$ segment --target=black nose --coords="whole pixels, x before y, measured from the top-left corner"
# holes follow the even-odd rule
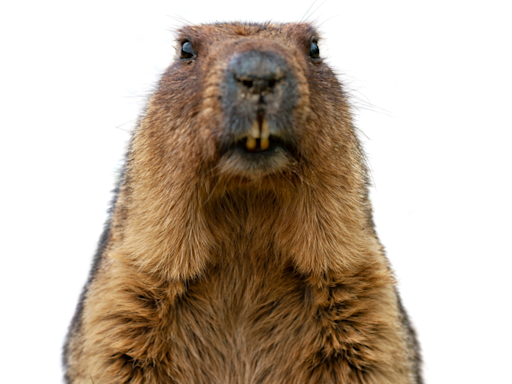
[[[226,67],[225,76],[221,84],[223,92],[222,101],[224,113],[226,117],[226,124],[221,141],[223,145],[228,147],[241,141],[250,150],[272,148],[277,142],[292,142],[295,138],[294,113],[298,98],[298,84],[293,71],[279,51],[251,50],[234,54]]]
[[[260,51],[249,51],[238,55],[230,62],[228,70],[233,76],[235,86],[244,94],[261,95],[265,95],[273,92],[276,87],[286,81],[288,73],[288,67],[286,62],[283,58],[272,52]]]

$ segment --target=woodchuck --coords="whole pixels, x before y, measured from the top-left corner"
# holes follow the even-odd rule
[[[64,349],[65,382],[94,384],[133,383],[347,383],[384,384],[421,383],[419,347],[396,290],[396,282],[374,228],[368,193],[368,180],[363,151],[356,136],[346,92],[321,56],[319,32],[310,23],[236,23],[183,26],[177,33],[177,56],[162,76],[134,132],[112,208],[93,266],[73,319]]]

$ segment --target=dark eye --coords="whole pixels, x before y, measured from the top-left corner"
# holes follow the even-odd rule
[[[185,41],[182,45],[180,58],[183,59],[189,59],[194,57],[195,55],[195,53],[192,47],[192,45],[189,41]]]
[[[318,46],[316,42],[312,41],[310,45],[310,49],[309,54],[312,58],[320,58],[320,51]]]

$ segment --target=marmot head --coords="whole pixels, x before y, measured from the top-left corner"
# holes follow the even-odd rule
[[[177,34],[175,59],[165,72],[149,104],[138,134],[157,141],[163,168],[170,163],[187,167],[195,164],[197,174],[206,175],[229,188],[259,188],[298,185],[306,180],[308,172],[328,174],[359,163],[359,148],[353,132],[346,98],[336,77],[322,58],[320,36],[313,26],[306,23],[284,24],[254,24],[233,23],[181,27]]]

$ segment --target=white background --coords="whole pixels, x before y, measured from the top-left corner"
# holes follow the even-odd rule
[[[320,49],[353,94],[358,127],[366,134],[361,136],[370,159],[375,185],[372,192],[377,229],[398,277],[404,302],[419,332],[425,359],[426,383],[512,383],[510,374],[512,313],[510,296],[512,189],[511,175],[512,103],[511,11],[505,1],[327,1],[308,18],[317,22],[327,39]],[[303,17],[313,0],[301,1],[98,1],[78,2],[48,1],[3,1],[0,10],[0,236],[1,332],[0,359],[2,383],[58,383],[61,379],[60,355],[66,329],[84,283],[106,215],[115,176],[131,129],[155,81],[174,55],[171,29],[180,25],[180,16],[194,23],[232,20],[273,21],[297,21]]]

